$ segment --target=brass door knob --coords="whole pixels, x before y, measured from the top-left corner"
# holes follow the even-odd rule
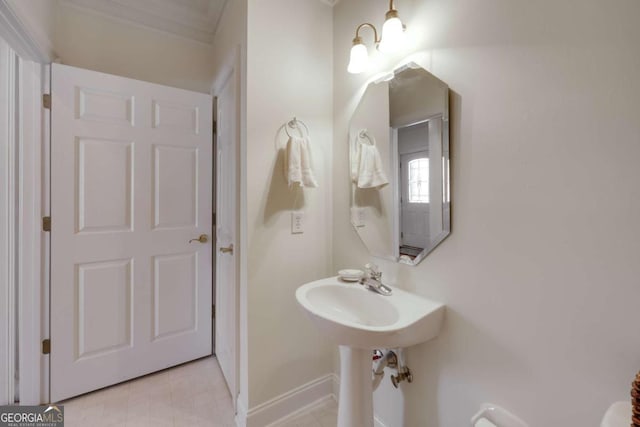
[[[228,253],[233,254],[234,247],[232,243],[229,247],[222,247],[218,250],[222,253]]]
[[[206,243],[208,242],[208,236],[205,234],[203,234],[196,238],[189,240],[189,243],[195,242]]]

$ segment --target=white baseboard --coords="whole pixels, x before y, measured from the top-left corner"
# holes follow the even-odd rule
[[[335,374],[330,374],[312,381],[248,410],[242,401],[238,400],[236,419],[236,426],[241,427],[275,427],[306,412],[312,412],[314,408],[326,405],[329,400],[338,401],[340,378]],[[378,417],[374,416],[374,427],[387,427]]]
[[[332,386],[333,382],[333,375],[329,374],[312,381],[274,398],[257,406],[247,410],[238,401],[238,413],[236,417],[236,422],[238,427],[265,427],[292,417],[332,398],[333,394]]]
[[[285,425],[291,425],[288,422],[298,417],[315,411],[321,408],[326,407],[330,402],[335,406],[335,401],[334,396],[330,395],[322,398],[285,416],[270,424],[265,427],[279,427]]]

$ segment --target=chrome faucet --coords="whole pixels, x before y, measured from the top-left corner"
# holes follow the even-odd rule
[[[360,278],[360,283],[368,289],[381,295],[388,296],[392,294],[392,289],[382,283],[382,272],[380,272],[377,265],[373,264],[366,264],[365,267],[367,273],[361,280]]]

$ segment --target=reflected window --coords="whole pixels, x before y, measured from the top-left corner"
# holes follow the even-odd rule
[[[429,203],[429,158],[420,158],[409,161],[408,166],[408,197],[410,203]]]

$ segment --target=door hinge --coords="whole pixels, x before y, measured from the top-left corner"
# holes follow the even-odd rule
[[[212,213],[212,224],[215,228],[216,224],[216,213],[214,213],[216,212]]]
[[[49,94],[43,94],[43,107],[46,109],[51,109],[51,95]]]
[[[217,135],[217,121],[214,120],[212,126],[213,124],[213,134],[216,135]]]
[[[46,216],[42,218],[42,227],[43,231],[48,232],[52,231],[51,230],[51,218],[50,216]]]
[[[215,309],[215,305],[216,304],[212,305],[212,318],[215,319],[216,310]]]
[[[50,354],[51,348],[51,344],[50,339],[46,339],[42,341],[42,354],[46,354],[44,355]]]

